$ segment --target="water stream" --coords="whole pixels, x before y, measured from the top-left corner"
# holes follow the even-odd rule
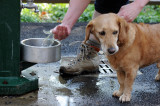
[[[44,33],[48,35],[46,38],[45,37],[41,45],[43,47],[48,47],[52,46],[55,40],[54,38],[54,34],[53,36],[51,29],[50,31],[47,31],[43,30]]]

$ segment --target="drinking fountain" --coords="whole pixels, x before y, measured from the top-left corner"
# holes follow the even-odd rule
[[[38,79],[37,75],[32,73],[32,71],[29,72],[25,71],[24,72],[20,70],[20,10],[21,12],[20,5],[20,1],[18,0],[1,0],[0,7],[1,12],[0,19],[0,43],[0,95],[21,95],[38,89]]]
[[[20,16],[21,8],[28,8],[30,9],[35,8],[35,12],[38,12],[38,8],[34,3],[33,5],[33,0],[28,0],[28,1],[26,5],[22,4],[22,1],[16,0],[1,0],[0,7],[1,12],[0,19],[0,96],[3,95],[20,95],[33,91],[38,90],[38,78],[37,73],[36,73],[32,70],[23,70],[26,68],[31,66],[35,64],[36,63],[24,62],[21,59],[21,47],[22,45],[20,43]]]

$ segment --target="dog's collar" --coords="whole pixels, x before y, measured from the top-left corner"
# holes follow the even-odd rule
[[[95,51],[99,52],[100,50],[100,48],[93,46],[90,45],[90,47],[94,48],[95,50]]]

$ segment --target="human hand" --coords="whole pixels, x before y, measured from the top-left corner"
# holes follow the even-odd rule
[[[119,12],[118,13],[119,16],[125,19],[127,20],[125,21],[131,22],[136,18],[143,8],[144,7],[140,5],[135,2],[132,2],[132,3],[122,6]]]
[[[56,26],[56,27],[52,29],[52,33],[54,34],[54,38],[60,40],[67,38],[71,32],[71,27],[67,25],[64,25],[63,23],[61,24]]]

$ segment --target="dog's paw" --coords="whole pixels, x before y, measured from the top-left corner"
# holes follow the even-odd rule
[[[119,97],[124,93],[119,91],[119,90],[117,90],[113,92],[113,96],[115,97]]]
[[[160,75],[158,73],[155,78],[156,81],[160,81]]]
[[[124,95],[124,94],[120,96],[119,101],[123,103],[125,102],[129,102],[131,99],[131,95]]]

